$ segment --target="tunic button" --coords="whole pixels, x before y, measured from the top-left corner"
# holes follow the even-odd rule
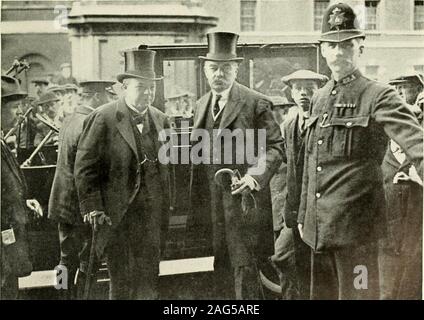
[[[336,89],[335,91],[334,89],[331,93],[332,95],[336,95],[337,93]]]
[[[322,141],[321,139],[317,141],[318,145],[322,145],[323,143],[323,139]]]
[[[347,122],[346,125],[347,127],[351,127],[352,126],[352,122]]]
[[[322,167],[320,166],[318,166],[317,169],[318,172],[321,172],[322,171]]]
[[[316,193],[316,198],[320,198],[321,196],[321,194],[320,193]]]

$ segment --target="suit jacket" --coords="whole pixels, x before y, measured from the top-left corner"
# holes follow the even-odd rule
[[[313,249],[317,251],[333,250],[339,248],[353,247],[374,241],[385,235],[387,228],[385,220],[385,207],[382,172],[380,166],[387,147],[387,136],[399,144],[406,154],[407,159],[417,167],[418,172],[422,177],[423,143],[423,130],[405,103],[391,87],[366,78],[358,70],[336,82],[331,80],[312,97],[311,114],[306,124],[308,128],[305,140],[305,156],[301,202],[297,221],[303,225],[303,240]]]
[[[85,118],[94,110],[81,106],[76,109],[74,114],[70,118],[66,120],[60,131],[59,140],[58,159],[55,174],[49,199],[49,211],[48,218],[63,223],[74,224],[82,224],[82,218],[80,212],[78,196],[75,184],[74,169],[78,143],[81,134],[83,130],[83,125]]]
[[[301,191],[304,154],[301,149],[304,149],[304,139],[300,136],[301,134],[299,128],[299,113],[296,114],[285,119],[282,125],[284,142],[285,142],[285,148],[283,156],[283,162],[287,163],[286,185],[287,187],[285,193],[284,210],[283,212],[285,223],[289,228],[297,228],[297,218],[300,202]]]
[[[139,159],[134,132],[130,120],[130,112],[124,100],[120,99],[100,107],[91,113],[84,122],[84,128],[78,145],[75,166],[75,180],[79,198],[80,210],[83,215],[96,210],[104,211],[111,218],[112,226],[105,225],[100,228],[98,236],[97,254],[102,255],[104,249],[107,244],[113,229],[118,226],[129,207],[140,190],[142,175],[140,164],[143,159]],[[167,116],[154,107],[149,107],[148,113],[152,120],[158,133],[169,125]],[[160,179],[164,188],[164,193],[170,195],[167,189],[169,185],[168,167],[159,163],[159,175],[156,179]],[[169,201],[164,201],[162,211],[152,213],[166,218],[168,213]],[[155,144],[157,151],[163,144],[156,139]]]
[[[244,131],[248,129],[266,129],[266,153],[265,170],[259,174],[253,170],[253,166],[247,163],[241,164],[235,164],[235,145],[232,146],[233,162],[229,164],[217,164],[193,166],[194,170],[204,169],[209,185],[213,185],[214,173],[221,168],[225,167],[239,170],[242,176],[248,173],[257,181],[261,188],[255,195],[259,209],[252,222],[248,227],[241,222],[240,196],[225,196],[224,200],[215,188],[200,188],[205,185],[204,180],[197,181],[197,187],[193,188],[193,192],[201,192],[200,196],[195,194],[192,198],[204,200],[196,208],[200,210],[206,207],[204,199],[210,199],[209,215],[212,215],[212,225],[215,260],[225,254],[225,249],[221,243],[226,241],[231,261],[233,266],[245,265],[250,263],[249,254],[246,250],[246,237],[251,237],[253,240],[251,244],[257,254],[264,255],[272,254],[272,252],[265,252],[265,248],[273,249],[272,212],[269,185],[269,181],[281,163],[283,145],[280,129],[271,111],[272,104],[267,97],[235,82],[231,88],[228,101],[223,111],[221,121],[219,125],[219,129],[228,129],[232,132],[237,129]],[[207,112],[211,112],[209,105],[212,96],[210,92],[199,99],[194,115],[194,123],[193,130],[205,127]],[[225,226],[219,221],[219,217],[222,213],[224,207],[228,208],[225,212]],[[269,246],[264,245],[268,240]]]

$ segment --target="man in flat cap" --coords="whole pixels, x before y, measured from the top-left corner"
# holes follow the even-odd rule
[[[43,209],[35,199],[27,200],[28,194],[25,178],[15,157],[6,143],[3,139],[3,132],[7,132],[16,124],[20,110],[20,103],[28,94],[21,90],[18,80],[8,76],[1,76],[1,127],[2,131],[1,146],[1,231],[2,235],[1,254],[1,265],[0,274],[1,284],[0,299],[16,299],[18,295],[18,277],[28,276],[32,271],[32,264],[29,251],[28,240],[28,235],[26,229],[26,225],[29,221],[28,212],[29,208],[41,217]]]
[[[205,202],[210,205],[208,215],[212,222],[216,298],[256,299],[263,298],[258,270],[258,265],[261,259],[266,259],[269,254],[264,254],[266,246],[265,240],[268,236],[271,250],[273,242],[272,231],[272,216],[269,180],[280,165],[282,157],[282,140],[281,133],[272,113],[272,104],[267,97],[240,84],[235,81],[239,63],[244,59],[236,55],[237,34],[221,32],[207,34],[209,53],[200,58],[204,63],[204,73],[212,90],[198,100],[194,116],[193,140],[196,144],[196,131],[202,132],[206,129],[212,139],[210,146],[216,145],[216,130],[220,129],[235,134],[252,130],[265,133],[266,147],[253,146],[259,155],[259,164],[249,164],[245,157],[238,163],[237,148],[246,148],[246,141],[242,144],[232,143],[220,149],[210,150],[211,164],[194,165],[194,169],[200,173],[199,181],[206,181],[205,188],[197,198],[202,200],[201,207],[206,207]],[[237,169],[242,176],[232,190],[226,184],[222,186],[217,184],[214,179],[216,172],[223,168]],[[241,204],[243,198],[249,197],[249,193],[256,198],[257,209],[248,220]],[[231,156],[231,161],[222,160]],[[215,156],[222,161],[215,161]]]
[[[59,98],[52,92],[48,92],[40,97],[35,103],[35,104],[39,109],[40,116],[44,118],[48,122],[55,126],[59,127],[59,122],[58,124],[57,117]],[[47,126],[42,122],[37,119],[36,126],[36,132],[34,140],[34,145],[39,145],[42,140],[46,137],[49,132],[51,128]],[[58,139],[58,135],[56,131],[47,142],[46,144],[56,144]]]
[[[296,106],[281,126],[285,146],[283,154],[283,162],[286,166],[286,173],[284,177],[286,180],[286,186],[283,192],[285,196],[283,212],[285,226],[290,229],[289,234],[285,234],[289,231],[287,230],[282,231],[276,241],[275,248],[275,254],[271,259],[281,269],[283,277],[282,288],[287,281],[294,281],[293,287],[296,289],[294,294],[288,294],[283,291],[283,297],[287,298],[302,299],[308,299],[310,286],[310,251],[307,245],[301,240],[297,226],[297,218],[300,200],[302,183],[304,152],[305,123],[309,116],[309,110],[312,97],[315,92],[326,83],[328,77],[309,70],[298,70],[282,78],[282,81],[291,88],[291,94]],[[287,262],[290,261],[287,252],[287,248],[291,248],[294,253],[294,265]]]
[[[37,97],[39,98],[47,92],[47,87],[48,89],[49,82],[47,79],[43,78],[36,78],[32,80],[31,83],[33,83],[35,88]]]
[[[162,144],[158,139],[159,133],[168,126],[168,120],[165,114],[152,106],[155,97],[156,81],[161,80],[154,71],[154,58],[156,51],[142,49],[138,50],[125,51],[125,72],[117,76],[118,81],[122,83],[123,97],[118,100],[102,106],[91,113],[84,122],[84,127],[78,146],[75,165],[75,178],[81,214],[93,225],[97,240],[95,244],[98,258],[105,252],[110,279],[110,299],[156,299],[158,295],[158,280],[161,249],[162,226],[167,226],[170,193],[169,187],[168,167],[158,161],[158,151]]]
[[[383,179],[380,165],[386,150],[388,137],[396,141],[406,153],[406,157],[417,169],[422,177],[423,141],[423,130],[407,105],[393,88],[364,77],[358,69],[358,62],[364,50],[364,33],[358,29],[358,22],[352,7],[343,3],[330,5],[324,14],[322,32],[320,38],[321,52],[331,70],[332,79],[312,97],[310,118],[306,120],[305,155],[301,200],[298,218],[298,227],[303,240],[312,250],[311,299],[379,299],[378,248],[378,239],[384,236],[386,230]]]
[[[76,108],[75,113],[66,119],[60,131],[59,138],[59,144],[57,166],[49,200],[49,218],[58,223],[59,237],[61,253],[60,254],[60,265],[65,266],[68,271],[68,290],[65,297],[69,299],[81,298],[81,290],[84,286],[86,279],[89,253],[91,244],[91,228],[83,224],[83,220],[79,210],[79,202],[75,182],[74,168],[77,148],[79,139],[83,129],[83,122],[89,114],[100,106],[109,102],[106,88],[114,84],[114,81],[96,80],[81,82],[81,104]],[[75,287],[72,282],[79,267],[78,281]]]
[[[394,140],[390,140],[382,165],[382,168],[387,207],[388,236],[380,241],[379,258],[380,286],[381,290],[380,295],[381,299],[422,299],[422,230],[423,190],[417,175],[415,167],[406,158],[405,153]],[[393,85],[408,105],[417,118],[422,117],[422,109],[416,104],[419,94],[423,92],[423,79],[421,74],[413,74],[398,77],[389,81],[389,84]]]

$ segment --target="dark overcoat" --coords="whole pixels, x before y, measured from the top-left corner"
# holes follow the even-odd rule
[[[105,225],[100,228],[96,247],[98,255],[101,255],[111,236],[113,229],[118,226],[138,193],[144,191],[140,189],[143,178],[141,164],[143,159],[139,159],[135,136],[130,118],[130,112],[123,98],[98,108],[89,115],[84,122],[84,128],[78,146],[75,165],[75,179],[80,205],[80,210],[83,215],[96,210],[103,211],[111,218],[112,226]],[[169,189],[170,183],[168,166],[158,162],[159,172],[157,179],[161,181],[164,191],[151,201],[159,201],[161,205],[153,206],[162,208],[161,212],[152,212],[152,225],[156,226],[167,225],[170,193]],[[166,115],[154,107],[149,107],[147,115],[151,118],[158,133],[168,126],[168,119]],[[154,141],[155,147],[158,152],[163,143],[158,139]],[[151,243],[150,246],[159,247],[160,243]],[[151,231],[153,233],[161,231],[159,230]]]
[[[283,143],[280,129],[271,110],[272,104],[267,97],[244,86],[235,82],[230,91],[228,101],[224,108],[218,129],[229,129],[233,134],[238,130],[242,137],[247,129],[265,129],[266,135],[266,150],[261,150],[265,153],[264,170],[259,174],[252,169],[256,165],[249,164],[246,160],[240,164],[236,164],[236,148],[233,144],[229,151],[217,150],[223,155],[232,152],[232,162],[224,164],[206,164],[194,165],[192,169],[203,171],[204,175],[200,174],[200,182],[198,181],[192,193],[194,199],[202,199],[199,206],[194,206],[194,211],[198,212],[204,209],[208,211],[207,215],[211,216],[213,245],[215,261],[223,261],[228,249],[229,258],[233,267],[248,265],[252,263],[252,255],[270,256],[273,252],[272,210],[269,183],[271,178],[281,164]],[[253,193],[257,201],[258,210],[248,223],[242,219],[241,196],[231,196],[230,190],[223,190],[215,187],[214,180],[215,171],[224,168],[238,169],[241,175],[249,174],[256,180],[260,187],[260,191]],[[212,112],[210,102],[212,93],[210,92],[199,99],[194,115],[194,123],[193,130],[205,128],[208,112]],[[192,135],[193,144],[195,142]]]

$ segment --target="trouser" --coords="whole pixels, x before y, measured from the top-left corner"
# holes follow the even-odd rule
[[[311,259],[311,299],[318,300],[360,300],[379,299],[379,293],[378,254],[378,248],[377,241],[357,247],[350,247],[334,250],[330,250],[320,253],[316,253],[312,251]]]
[[[310,289],[310,249],[301,239],[297,229],[284,227],[281,231],[279,236],[275,242],[275,254],[270,258],[279,275],[280,283],[282,291],[282,299],[286,300],[301,299],[309,299]]]
[[[221,299],[252,300],[263,299],[261,284],[258,271],[255,264],[249,265],[232,267],[228,265],[215,266],[214,271],[215,299]]]
[[[159,241],[157,246],[153,245],[150,241],[146,241],[146,235],[152,232],[145,227],[149,225],[140,213],[133,210],[129,210],[119,225],[115,230],[109,243],[105,250],[110,281],[109,299],[114,300],[143,299],[149,300],[158,298],[159,262]]]
[[[67,267],[68,276],[67,277],[68,281],[67,286],[68,290],[64,291],[62,298],[67,299],[78,299],[82,298],[83,287],[85,283],[91,244],[91,227],[87,225],[75,225],[64,223],[58,223],[60,247],[60,265]],[[78,269],[83,275],[79,274],[76,283],[74,281]]]

